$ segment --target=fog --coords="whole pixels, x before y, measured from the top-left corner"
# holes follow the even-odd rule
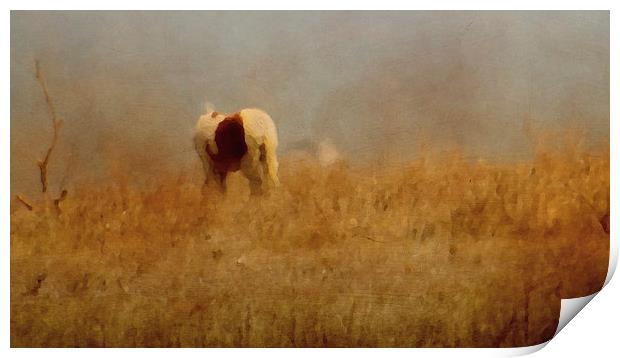
[[[208,100],[221,112],[231,112],[246,107],[259,107],[269,112],[278,126],[281,155],[293,149],[308,149],[327,137],[349,160],[375,160],[387,157],[406,159],[415,157],[421,143],[434,150],[457,147],[473,158],[517,159],[528,155],[532,145],[522,128],[525,119],[536,128],[580,128],[587,143],[606,142],[609,137],[609,12],[429,12],[425,11],[407,12],[80,12],[72,11],[32,12],[11,12],[11,192],[31,192],[39,187],[36,160],[42,157],[52,135],[45,99],[34,77],[34,59],[38,59],[59,117],[63,122],[59,144],[50,171],[55,187],[85,177],[103,175],[110,153],[132,165],[130,169],[154,176],[162,168],[188,168],[198,163],[191,141],[193,127]]]

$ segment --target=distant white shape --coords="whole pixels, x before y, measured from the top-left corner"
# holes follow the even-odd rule
[[[342,156],[333,143],[329,139],[325,139],[318,144],[317,151],[317,155],[319,162],[322,166],[327,166],[341,160]]]

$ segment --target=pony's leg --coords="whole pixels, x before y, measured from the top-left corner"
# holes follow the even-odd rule
[[[264,191],[263,184],[264,186],[264,176],[262,168],[260,165],[257,165],[253,167],[248,167],[244,168],[243,173],[249,182],[250,190],[252,195],[261,195]]]
[[[218,187],[222,193],[225,193],[226,191],[226,181],[227,173],[225,172],[217,172],[216,171],[215,176],[217,179],[218,185],[219,183]]]
[[[264,168],[265,177],[268,180],[271,187],[276,187],[280,185],[280,183],[277,174],[279,165],[275,151],[275,148],[267,148],[264,143],[260,148],[261,150],[261,162]]]
[[[260,152],[255,152],[253,153],[248,153],[242,161],[241,166],[241,170],[244,176],[248,179],[251,192],[252,195],[258,195],[262,194],[264,190],[263,186],[265,181],[265,172],[260,160]]]

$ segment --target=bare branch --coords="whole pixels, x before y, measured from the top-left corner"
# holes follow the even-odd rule
[[[20,194],[16,195],[16,199],[21,203],[30,211],[34,210],[33,209],[33,206],[25,200]]]
[[[57,119],[55,110],[49,94],[45,80],[40,70],[39,61],[35,59],[35,76],[42,89],[48,109],[53,128],[53,134],[52,141],[46,152],[44,159],[37,162],[40,170],[40,177],[42,188],[42,192],[46,194],[48,187],[48,181],[47,168],[52,153],[56,145],[61,122]]]
[[[377,240],[371,237],[367,236],[354,236],[356,237],[365,239],[373,242],[380,243],[386,243],[385,241]]]

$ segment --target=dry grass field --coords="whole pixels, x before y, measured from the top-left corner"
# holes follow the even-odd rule
[[[609,148],[589,149],[569,147],[538,151],[530,160],[513,163],[473,161],[456,153],[423,157],[405,164],[357,166],[340,162],[324,168],[309,157],[281,158],[281,188],[270,195],[252,198],[242,178],[233,175],[227,196],[210,187],[203,188],[196,174],[167,172],[140,187],[119,175],[114,181],[77,186],[60,205],[61,213],[43,201],[34,201],[32,212],[17,201],[11,203],[11,347],[500,347],[532,345],[549,339],[556,329],[561,298],[586,295],[601,289],[607,270],[609,243]]]

